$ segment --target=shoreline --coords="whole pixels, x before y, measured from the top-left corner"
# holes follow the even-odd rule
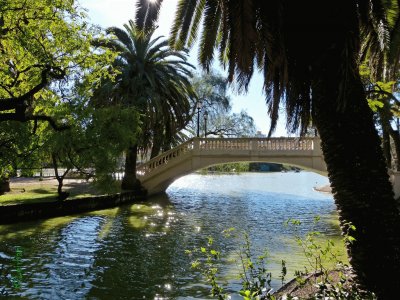
[[[111,194],[102,194],[73,198],[68,198],[62,201],[54,199],[50,201],[30,202],[13,203],[4,205],[0,205],[0,225],[50,218],[89,212],[92,211],[111,208],[121,205],[143,201],[147,198],[145,193],[136,191],[122,191]],[[57,186],[57,180],[53,178],[39,180],[38,178],[13,178],[11,181],[11,188],[16,190],[21,189],[25,192],[23,186],[36,185]],[[71,189],[76,185],[83,185],[88,186],[90,183],[85,180],[77,179],[65,179],[65,185],[71,185]],[[68,191],[67,187],[64,191]]]
[[[328,185],[316,187],[313,187],[313,190],[319,192],[327,194],[332,194],[332,189],[330,185],[328,183]]]

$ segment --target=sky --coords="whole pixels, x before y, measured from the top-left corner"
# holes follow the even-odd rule
[[[104,28],[114,26],[122,28],[123,24],[127,23],[129,19],[134,19],[136,7],[135,9],[136,0],[79,0],[80,5],[87,10],[90,22],[94,24],[99,25]],[[268,133],[270,122],[265,101],[265,96],[262,92],[263,79],[261,74],[254,74],[247,93],[239,95],[231,88],[229,94],[232,101],[232,112],[239,112],[244,109],[254,119],[257,129],[265,134]],[[164,0],[161,9],[159,19],[159,26],[154,36],[168,36],[175,13],[178,0]],[[288,135],[285,128],[284,116],[281,116],[276,130],[273,136],[279,137]],[[197,67],[197,71],[201,70],[197,62],[197,49],[195,45],[189,55],[189,62]],[[216,60],[213,67],[222,74],[226,73],[220,66]]]

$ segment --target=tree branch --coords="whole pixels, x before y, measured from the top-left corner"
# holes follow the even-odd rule
[[[70,126],[68,125],[61,125],[57,124],[55,120],[52,117],[44,115],[35,115],[27,116],[23,114],[13,113],[2,113],[4,114],[0,114],[0,122],[5,121],[14,121],[25,122],[33,120],[34,121],[47,121],[51,126],[54,130],[59,131],[65,130],[70,128]]]
[[[0,113],[0,122],[3,121],[13,120],[16,121],[25,122],[31,120],[41,120],[49,122],[52,127],[57,131],[63,130],[69,128],[69,126],[62,125],[58,125],[53,118],[49,116],[39,115],[27,115],[27,108],[31,106],[31,100],[33,96],[47,86],[49,82],[49,78],[57,79],[61,79],[65,77],[65,71],[58,67],[50,66],[45,66],[41,73],[41,79],[40,83],[35,86],[30,90],[21,96],[8,98],[0,98],[0,111],[16,110],[14,113]],[[35,65],[31,67],[40,67],[40,65]]]

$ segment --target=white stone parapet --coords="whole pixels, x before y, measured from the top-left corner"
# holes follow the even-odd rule
[[[305,168],[314,170],[320,173],[326,173],[326,168],[320,146],[320,142],[318,138],[194,138],[166,152],[137,167],[137,174],[144,187],[148,190],[149,194],[160,192],[166,189],[170,183],[182,176],[211,165],[223,163],[245,161],[285,163]]]

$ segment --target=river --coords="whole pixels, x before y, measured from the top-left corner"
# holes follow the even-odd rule
[[[332,196],[314,191],[313,187],[328,184],[327,178],[314,173],[302,171],[298,173],[246,173],[238,175],[208,175],[192,174],[181,178],[172,184],[165,194],[154,197],[145,202],[84,214],[16,224],[0,226],[0,263],[2,267],[0,281],[0,290],[17,299],[208,299],[209,289],[201,275],[190,267],[193,258],[184,251],[205,246],[208,237],[213,236],[215,249],[221,249],[220,279],[227,291],[232,292],[241,288],[237,276],[239,268],[236,262],[238,246],[238,241],[233,238],[224,238],[222,231],[234,227],[237,235],[245,231],[249,234],[252,250],[256,254],[267,248],[269,253],[267,266],[273,277],[272,286],[279,289],[280,261],[286,259],[288,271],[287,280],[292,278],[295,270],[302,269],[306,262],[301,250],[295,243],[293,228],[283,225],[290,217],[302,221],[301,233],[313,230],[321,231],[324,237],[338,240],[340,235],[335,207]],[[322,220],[315,226],[313,220],[318,215]]]

